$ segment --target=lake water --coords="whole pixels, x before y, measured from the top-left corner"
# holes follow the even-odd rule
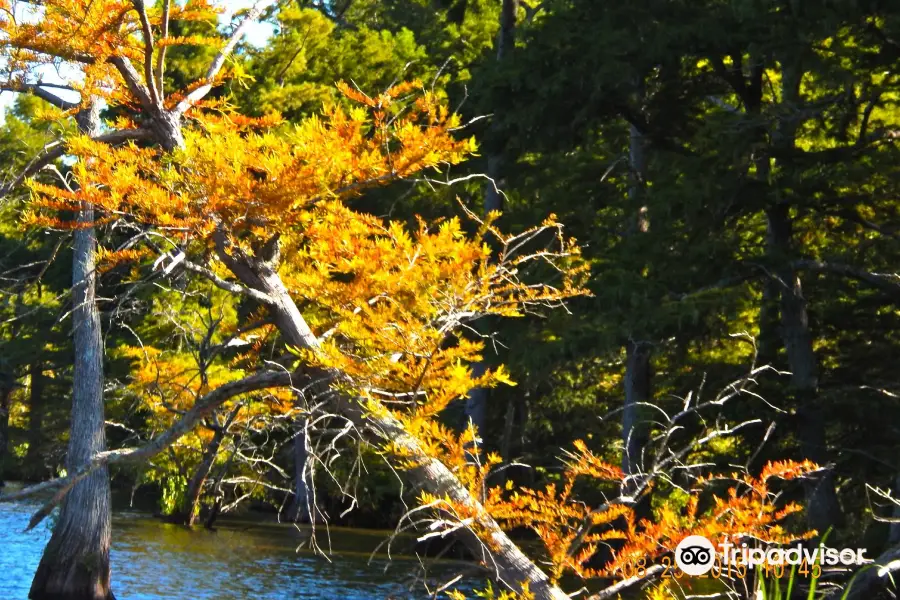
[[[386,532],[332,528],[330,536],[334,553],[329,561],[305,549],[297,550],[305,534],[291,525],[227,520],[218,521],[216,531],[195,530],[164,523],[144,513],[114,512],[111,559],[113,591],[118,600],[219,600],[270,599],[400,600],[432,598],[422,583],[419,561],[415,558],[393,556],[392,562],[381,556],[370,560],[372,550],[388,536]],[[39,505],[28,503],[0,503],[0,600],[25,600],[43,549],[50,536],[49,520],[28,533],[24,531],[31,514]],[[464,562],[441,561],[429,565],[428,577],[431,591],[467,568]],[[327,539],[324,527],[318,527],[319,545],[327,545]]]

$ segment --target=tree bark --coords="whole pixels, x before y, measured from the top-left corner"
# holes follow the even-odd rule
[[[0,377],[0,489],[6,484],[4,480],[8,469],[9,443],[9,418],[10,402],[13,388],[11,381],[7,381],[6,377]]]
[[[28,596],[34,600],[111,600],[109,555],[110,539],[110,492],[107,468],[103,466],[78,482],[63,501],[58,521],[41,559]],[[105,450],[105,428],[103,398],[103,351],[99,313],[96,303],[96,234],[93,225],[93,208],[85,204],[78,217],[84,226],[74,232],[73,263],[73,287],[74,373],[70,435],[66,464],[67,471],[73,472],[91,461],[95,455]],[[85,133],[96,134],[99,127],[99,103],[94,102],[91,107],[78,115],[79,128]]]
[[[308,448],[308,439],[305,424],[298,421],[295,425],[295,436],[293,442],[294,466],[294,497],[288,512],[290,521],[303,524],[311,522],[310,513],[310,505],[309,490],[306,482],[307,464],[309,455]]]
[[[45,381],[43,375],[43,364],[39,359],[30,365],[29,406],[28,437],[28,448],[26,454],[26,459],[28,474],[38,480],[44,477],[42,450],[44,442],[43,422]]]
[[[229,428],[240,410],[241,405],[237,405],[229,414],[224,425],[215,427],[212,439],[204,452],[202,459],[190,481],[180,510],[174,521],[192,527],[198,522],[200,510],[200,502],[204,487],[218,455],[221,445],[227,434]]]
[[[496,127],[492,127],[494,147],[487,155],[487,175],[489,179],[485,187],[484,208],[485,213],[503,210],[503,197],[500,191],[504,185],[503,175],[505,164],[505,158],[503,150],[504,140],[499,140]],[[502,0],[499,31],[497,37],[497,62],[502,61],[508,56],[515,44],[516,22],[518,0]],[[479,435],[484,436],[486,432],[486,414],[490,391],[485,388],[475,388],[470,391],[465,404],[466,427],[470,422],[474,425]],[[482,375],[486,369],[485,361],[480,361],[472,366],[476,376]],[[495,113],[500,111],[499,106]]]
[[[400,449],[406,459],[419,465],[408,471],[412,483],[438,497],[448,497],[455,502],[464,505],[474,515],[478,527],[490,540],[489,544],[483,543],[470,532],[463,532],[463,539],[473,554],[487,564],[501,582],[515,590],[520,590],[526,581],[536,600],[568,600],[568,595],[551,583],[547,575],[514,544],[479,502],[441,461],[428,455],[414,436],[408,433],[401,422],[386,409],[369,410],[353,398],[331,392],[334,410],[355,424],[358,429]],[[272,248],[264,248],[256,258],[227,254],[223,244],[219,244],[219,257],[244,284],[266,295],[270,300],[268,307],[281,334],[288,343],[299,348],[317,351],[320,346],[319,341],[308,325],[276,271],[278,259],[277,240],[271,240]],[[324,394],[323,387],[342,378],[342,374],[335,371],[308,374],[320,385],[308,387],[318,394]]]
[[[625,400],[623,414],[623,472],[629,475],[640,473],[642,468],[642,454],[648,440],[647,426],[641,422],[641,404],[652,401],[652,369],[651,365],[652,345],[646,342],[629,341],[626,350],[626,368],[624,382]]]
[[[624,403],[622,416],[623,472],[630,475],[639,473],[642,466],[642,454],[648,440],[648,432],[641,416],[645,412],[640,405],[652,401],[652,372],[651,359],[653,347],[650,342],[632,340],[626,343],[626,360],[624,380]],[[649,210],[644,200],[644,182],[646,175],[646,143],[642,135],[633,124],[630,128],[629,145],[629,154],[631,174],[631,185],[629,191],[629,202],[635,207],[634,220],[630,228],[630,235],[647,235],[650,227]],[[638,82],[638,97],[643,96],[643,85]]]

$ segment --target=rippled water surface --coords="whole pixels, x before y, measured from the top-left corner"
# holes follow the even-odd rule
[[[113,590],[119,600],[184,599],[188,600],[299,599],[315,598],[356,600],[399,599],[421,599],[430,597],[420,581],[415,582],[419,564],[415,559],[402,558],[369,560],[369,553],[385,537],[386,533],[332,528],[331,539],[337,553],[330,562],[307,551],[295,549],[301,540],[300,532],[288,525],[222,521],[216,531],[190,531],[182,527],[163,523],[142,513],[118,512],[113,517],[112,569]],[[50,529],[46,522],[30,532],[23,531],[36,504],[0,504],[0,600],[25,600],[43,549],[50,536]],[[460,565],[450,562],[428,568],[432,584],[447,580],[460,570]]]

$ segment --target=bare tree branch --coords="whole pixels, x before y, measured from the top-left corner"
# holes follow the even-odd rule
[[[183,114],[208,94],[212,88],[212,82],[219,72],[227,59],[252,23],[256,21],[264,10],[274,2],[274,0],[258,0],[233,32],[225,45],[211,63],[205,75],[206,83],[189,93],[177,106],[174,111],[178,115]]]
[[[150,100],[155,106],[160,106],[160,97],[156,88],[153,66],[153,56],[154,46],[153,35],[145,5],[144,0],[133,0],[132,3],[139,15],[145,47],[144,54],[144,63],[145,83],[149,93]]]
[[[158,50],[156,69],[158,97],[161,104],[165,98],[164,87],[164,78],[165,58],[167,47],[164,43]],[[168,38],[169,32],[170,8],[171,0],[163,0],[161,28],[160,40],[164,42]]]
[[[862,281],[876,288],[896,296],[900,297],[900,276],[893,274],[874,273],[845,264],[806,259],[793,261],[791,265],[794,269],[815,272],[841,275]]]
[[[43,88],[44,84],[30,84],[22,83],[18,84],[6,83],[0,85],[0,91],[8,91],[22,93],[29,93],[34,95],[63,110],[69,110],[79,107],[78,103],[65,100],[57,95]]]

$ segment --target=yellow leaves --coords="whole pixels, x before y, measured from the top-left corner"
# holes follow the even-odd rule
[[[110,270],[120,264],[128,262],[136,262],[151,255],[149,248],[129,248],[118,250],[110,250],[103,247],[99,247],[97,253],[97,261],[99,264],[99,269],[103,272]]]
[[[443,124],[418,124],[424,113],[412,110],[373,131],[374,117],[362,106],[348,111],[332,105],[321,118],[312,118],[283,133],[246,133],[249,127],[270,127],[280,123],[277,116],[254,120],[231,114],[201,117],[204,128],[185,132],[185,148],[164,162],[157,153],[130,145],[114,148],[81,138],[71,140],[69,151],[83,164],[90,160],[91,169],[75,167],[81,189],[70,201],[88,200],[111,213],[126,214],[147,225],[183,228],[205,238],[217,224],[225,224],[233,233],[250,232],[266,237],[278,232],[289,234],[304,224],[307,209],[332,199],[353,197],[369,187],[380,186],[440,163],[458,163],[465,157],[467,144],[456,140]],[[391,231],[397,243],[409,245],[406,232],[396,228]],[[40,188],[39,193],[48,198],[65,196],[49,188]],[[427,102],[421,110],[431,109]]]
[[[800,461],[789,461],[776,461],[768,463],[761,472],[759,478],[762,482],[766,482],[771,478],[779,478],[785,480],[790,480],[805,476],[820,469],[818,465],[808,460]]]
[[[172,36],[165,38],[158,39],[155,43],[157,47],[187,46],[208,46],[217,47],[221,45],[221,38],[196,35],[188,36]]]
[[[7,9],[0,21],[0,34],[5,39],[2,48],[5,73],[10,81],[33,81],[41,77],[37,71],[44,65],[64,62],[65,66],[56,72],[66,79],[66,84],[81,92],[83,102],[92,97],[102,98],[109,104],[137,105],[120,73],[110,62],[114,59],[127,59],[138,65],[144,62],[146,48],[141,33],[139,14],[131,0],[44,0],[35,11],[35,18],[14,18],[13,14],[23,12],[8,1],[2,3]],[[170,21],[199,21],[215,24],[220,10],[205,0],[193,0],[183,4],[176,2],[170,3]],[[222,36],[191,35],[154,39],[154,54],[171,45],[222,46]],[[154,35],[159,32],[162,19],[161,7],[148,2],[146,8]]]
[[[612,481],[620,481],[624,479],[625,475],[619,467],[612,465],[601,460],[590,451],[582,440],[576,440],[573,444],[575,448],[576,452],[566,452],[567,460],[567,473],[573,477],[582,476],[591,477],[599,480]]]
[[[414,90],[422,87],[422,83],[416,79],[410,81],[401,83],[386,90],[375,98],[371,97],[359,90],[352,87],[344,81],[337,82],[336,86],[341,93],[348,98],[358,103],[372,108],[387,109],[391,107],[397,98]]]
[[[489,372],[491,385],[504,384],[513,387],[517,385],[515,381],[513,381],[503,365],[499,365],[495,370]]]

